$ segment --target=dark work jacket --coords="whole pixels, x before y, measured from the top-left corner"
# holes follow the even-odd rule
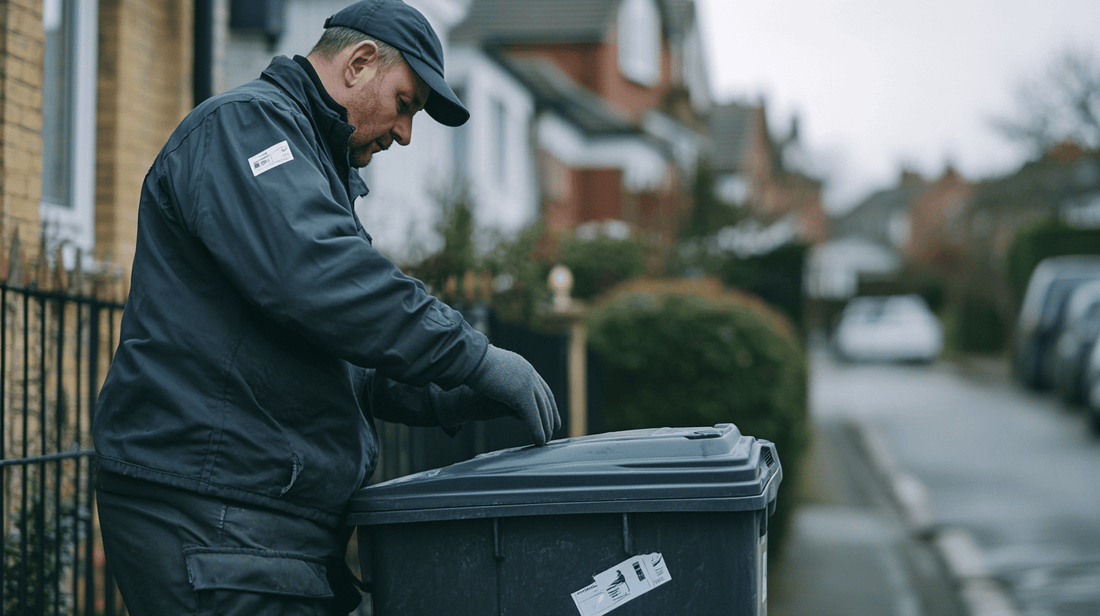
[[[448,390],[458,386],[476,369],[487,349],[486,338],[375,250],[354,211],[352,202],[367,191],[357,172],[349,166],[347,147],[353,128],[306,66],[280,56],[254,81],[203,102],[176,129],[151,166],[142,186],[131,288],[122,319],[120,343],[99,397],[92,430],[102,471],[291,512],[326,523],[338,524],[350,494],[368,480],[378,456],[369,415],[424,426],[435,422],[422,394],[431,383]]]

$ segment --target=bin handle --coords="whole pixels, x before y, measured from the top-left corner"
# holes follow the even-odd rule
[[[493,518],[493,534],[494,556],[497,561],[501,561],[504,559],[503,538],[499,526],[499,518]]]
[[[633,539],[629,519],[629,513],[623,512],[622,514],[623,540],[623,546],[624,552],[628,555],[634,555],[633,544]]]

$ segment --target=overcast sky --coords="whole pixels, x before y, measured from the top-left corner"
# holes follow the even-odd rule
[[[1069,44],[1085,48],[1100,62],[1100,0],[696,0],[702,17],[713,94],[718,101],[766,99],[772,129],[786,130],[793,113],[799,115],[802,139],[827,177],[826,206],[833,210],[849,206],[872,190],[893,186],[903,163],[931,177],[941,174],[948,159],[971,180],[1009,172],[1025,160],[1025,153],[990,128],[990,117],[1013,115],[1013,90],[1022,80],[1037,78]]]

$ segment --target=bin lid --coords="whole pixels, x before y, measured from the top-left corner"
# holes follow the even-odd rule
[[[644,429],[600,434],[553,441],[543,447],[529,446],[484,453],[470,460],[368,486],[355,492],[349,504],[348,524],[356,525],[526,515],[658,511],[728,511],[765,509],[774,498],[782,473],[774,443],[742,435],[734,424],[720,424],[712,427]]]

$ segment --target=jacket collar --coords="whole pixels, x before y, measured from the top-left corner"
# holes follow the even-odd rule
[[[336,113],[342,122],[347,123],[348,121],[346,108],[335,101],[327,91],[311,62],[306,58],[297,54],[293,60],[305,73],[323,105]]]
[[[298,55],[292,60],[284,56],[277,56],[261,74],[277,84],[293,98],[316,124],[321,135],[328,144],[338,171],[348,177],[348,193],[353,202],[357,197],[366,195],[369,191],[357,170],[350,168],[347,146],[354,127],[347,122],[347,111],[328,94],[308,59]]]

